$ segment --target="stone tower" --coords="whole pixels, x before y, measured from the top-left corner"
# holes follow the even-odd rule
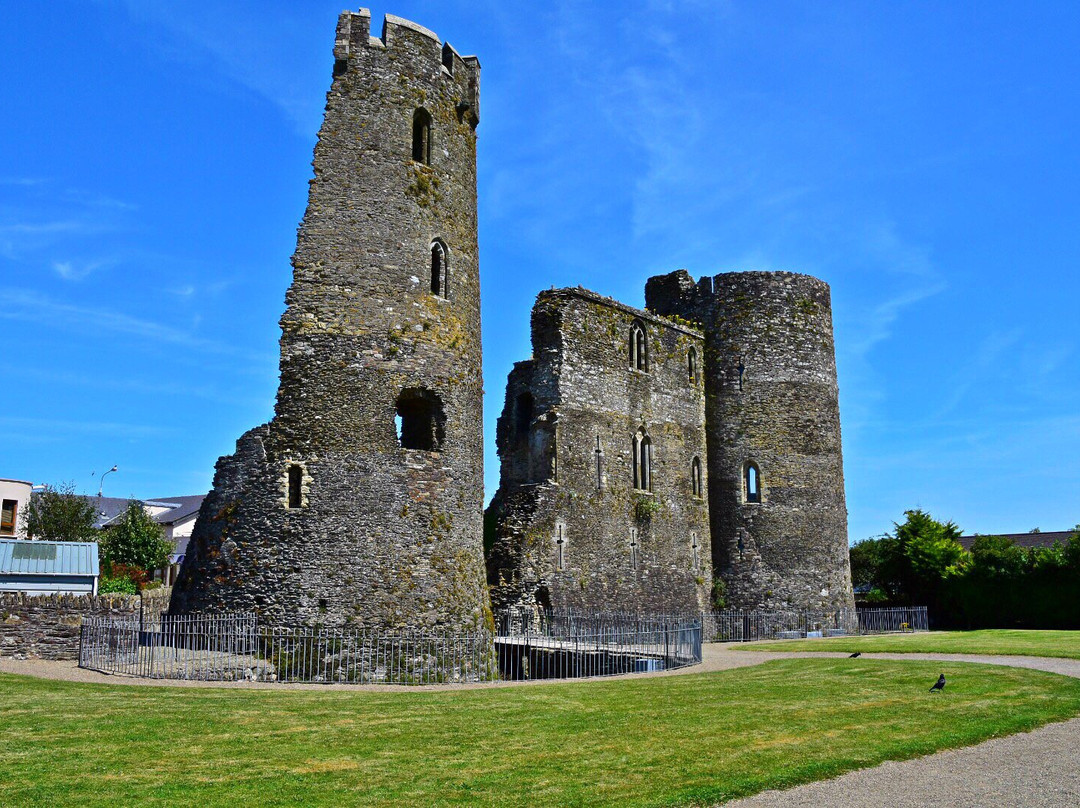
[[[750,608],[836,609],[853,607],[848,548],[836,370],[829,286],[814,277],[784,272],[749,272],[720,274],[695,283],[685,270],[649,279],[646,288],[646,307],[661,315],[677,315],[701,324],[705,337],[706,426],[708,449],[708,488],[714,568],[727,583],[729,606]]]
[[[415,23],[387,15],[380,38],[370,36],[370,12],[342,13],[337,30],[333,79],[314,157],[314,174],[293,260],[294,275],[281,325],[280,382],[274,420],[243,435],[234,454],[218,461],[213,490],[203,505],[173,597],[173,611],[252,609],[271,622],[400,627],[478,628],[490,617],[482,551],[482,379],[476,199],[476,133],[479,105],[479,64]]]

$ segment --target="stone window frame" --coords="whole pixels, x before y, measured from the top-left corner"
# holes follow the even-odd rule
[[[693,497],[697,499],[702,499],[704,494],[703,475],[703,470],[700,456],[695,455],[692,459],[691,466],[691,492]]]
[[[652,441],[646,428],[642,426],[634,434],[632,444],[633,487],[636,492],[643,493],[651,493],[653,489],[653,477],[652,470],[653,462]]]
[[[688,382],[690,386],[695,387],[699,384],[700,375],[698,368],[698,358],[696,348],[691,346],[688,351],[687,355],[688,377]]]
[[[701,546],[698,539],[698,535],[697,531],[690,531],[691,566],[693,572],[700,572],[702,567],[701,563],[700,552]]]
[[[764,501],[764,495],[761,470],[757,462],[753,460],[747,460],[743,465],[741,475],[742,499],[744,504],[753,505],[761,505]],[[751,471],[754,476],[755,490],[751,493]]]
[[[648,334],[645,324],[639,319],[635,319],[631,324],[629,334],[629,370],[638,372],[645,373],[650,373]]]
[[[395,430],[398,446],[405,451],[420,451],[432,453],[444,451],[447,442],[446,429],[447,416],[443,399],[439,393],[429,388],[421,386],[411,386],[400,389],[394,403],[395,421]]]
[[[632,525],[629,529],[629,537],[628,546],[630,553],[630,561],[631,569],[636,570],[640,567],[641,555],[640,549],[641,545],[640,530],[636,527]]]
[[[554,527],[552,538],[555,549],[555,568],[556,572],[561,572],[566,570],[567,566],[567,559],[568,537],[565,523],[561,521],[556,521]]]
[[[308,496],[311,479],[308,473],[306,464],[301,461],[293,459],[285,459],[282,478],[282,504],[286,510],[302,510],[309,506]]]
[[[433,118],[428,110],[421,106],[414,111],[412,122],[412,144],[411,157],[416,162],[430,166],[433,152],[432,140]]]
[[[450,300],[449,287],[450,274],[449,257],[449,251],[445,243],[440,237],[436,236],[431,240],[430,247],[431,260],[430,273],[430,285],[431,293],[439,299]]]

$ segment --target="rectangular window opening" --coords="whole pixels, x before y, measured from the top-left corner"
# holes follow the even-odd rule
[[[17,509],[18,504],[17,500],[7,499],[2,500],[2,510],[0,510],[0,535],[15,535]]]

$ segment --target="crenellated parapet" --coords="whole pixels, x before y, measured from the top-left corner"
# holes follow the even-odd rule
[[[415,51],[427,62],[430,69],[445,79],[457,84],[462,90],[461,97],[455,106],[459,115],[470,120],[474,128],[479,121],[480,99],[480,66],[478,58],[473,55],[462,56],[448,43],[442,43],[437,34],[414,22],[389,14],[385,15],[381,37],[371,36],[371,14],[367,8],[356,12],[344,11],[339,17],[334,49],[335,75],[346,72],[351,64],[356,69],[358,58],[369,50],[384,51],[394,49]]]

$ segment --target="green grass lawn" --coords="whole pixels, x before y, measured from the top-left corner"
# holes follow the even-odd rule
[[[0,805],[343,805],[696,805],[831,776],[852,769],[973,743],[1080,714],[1080,681],[1035,671],[964,664],[944,666],[950,682],[944,695],[926,692],[943,666],[934,662],[830,659],[790,659],[727,672],[632,680],[567,683],[462,691],[389,693],[377,692],[193,689],[74,684],[0,675]]]
[[[1018,655],[1080,659],[1080,631],[1024,630],[979,630],[975,631],[952,631],[846,637],[768,642],[748,644],[731,644],[732,647],[750,650],[795,651],[821,651],[879,653],[950,653]]]

